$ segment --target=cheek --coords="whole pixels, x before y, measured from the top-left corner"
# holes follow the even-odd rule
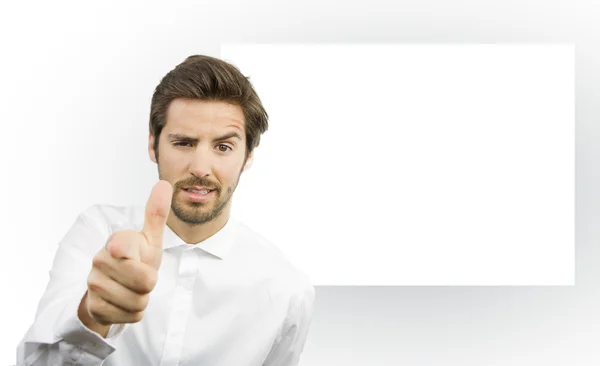
[[[216,177],[223,185],[232,186],[236,181],[239,175],[241,168],[236,164],[230,164],[232,165],[218,167],[214,171]]]
[[[176,170],[184,166],[185,165],[185,161],[184,157],[179,154],[169,153],[165,153],[167,154],[163,154],[159,155],[159,162],[163,165],[170,170]]]
[[[169,180],[175,179],[176,180],[182,178],[179,176],[183,176],[184,172],[182,171],[185,167],[181,159],[177,159],[172,157],[170,157],[160,155],[158,161],[159,169],[162,175]]]

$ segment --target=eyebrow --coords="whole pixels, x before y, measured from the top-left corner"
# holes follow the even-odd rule
[[[173,140],[177,140],[189,142],[193,143],[197,143],[199,140],[198,138],[194,138],[183,134],[175,133],[170,133],[172,134],[168,134],[168,139]],[[238,133],[234,131],[221,136],[217,137],[212,141],[214,142],[218,142],[227,140],[231,138],[236,138],[240,140],[242,140],[242,138]]]

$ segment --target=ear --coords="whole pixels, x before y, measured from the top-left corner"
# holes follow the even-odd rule
[[[153,135],[149,133],[148,151],[150,159],[155,163],[157,163],[156,154],[156,153],[154,149],[154,143],[155,139]]]
[[[252,151],[249,155],[244,167],[243,171],[245,171],[249,169],[252,166],[254,157],[254,151]]]

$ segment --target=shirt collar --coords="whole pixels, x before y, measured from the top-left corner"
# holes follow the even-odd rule
[[[237,220],[230,216],[224,227],[210,237],[196,244],[189,244],[184,241],[168,226],[165,226],[163,237],[163,250],[164,250],[174,247],[183,247],[184,250],[190,248],[189,250],[201,250],[206,252],[221,259],[224,259],[231,253],[237,232]]]

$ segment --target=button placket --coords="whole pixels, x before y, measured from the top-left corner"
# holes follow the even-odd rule
[[[182,353],[185,331],[192,305],[193,289],[195,282],[195,276],[197,268],[198,260],[196,253],[191,248],[187,248],[182,252],[179,266],[177,282],[174,294],[173,305],[169,318],[169,324],[160,365],[163,366],[177,366]]]

